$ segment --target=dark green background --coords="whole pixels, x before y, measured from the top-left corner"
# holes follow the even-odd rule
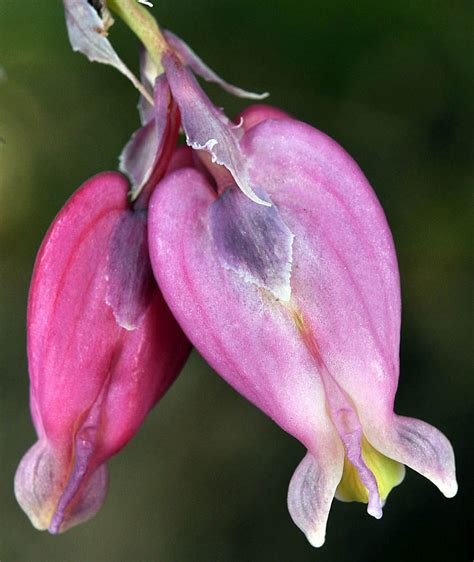
[[[327,541],[321,550],[312,549],[290,519],[286,507],[287,484],[304,451],[301,446],[221,381],[195,352],[181,376],[127,448],[110,462],[111,488],[103,509],[93,520],[56,538],[34,530],[15,502],[11,485],[18,460],[35,439],[28,412],[28,383],[25,350],[25,312],[28,286],[35,254],[50,221],[79,183],[100,170],[115,169],[119,151],[137,124],[135,91],[126,79],[110,68],[90,63],[69,48],[60,1],[0,0],[0,63],[7,77],[0,82],[0,179],[1,291],[0,330],[1,348],[0,562],[83,562],[392,561],[469,561],[469,513],[472,509],[472,381],[469,300],[469,191],[474,176],[472,166],[474,18],[472,1],[376,0],[259,0],[156,0],[154,11],[161,23],[185,38],[208,63],[228,79],[246,88],[272,91],[271,102],[319,128],[338,140],[362,166],[385,208],[395,238],[401,270],[403,305],[401,375],[396,412],[425,419],[447,433],[456,450],[460,491],[454,500],[446,500],[430,483],[411,471],[390,497],[381,522],[368,517],[362,505],[334,503],[329,519]],[[127,30],[117,24],[111,35],[124,59],[136,68],[136,41]],[[232,115],[244,107],[243,103],[210,86],[207,92]]]

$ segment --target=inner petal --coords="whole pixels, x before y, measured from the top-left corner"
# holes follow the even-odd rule
[[[307,348],[314,360],[324,385],[329,414],[337,430],[345,450],[344,473],[341,481],[342,485],[341,499],[345,497],[368,503],[367,513],[379,519],[382,515],[382,494],[386,491],[387,485],[378,483],[377,474],[385,475],[384,465],[378,455],[382,456],[370,446],[363,434],[362,427],[356,410],[350,398],[338,384],[326,366],[320,353],[318,345],[311,327],[307,325],[304,316],[296,306],[290,305],[289,310],[293,317],[295,325]],[[388,478],[389,482],[400,479],[400,471],[394,470],[396,478]],[[388,480],[383,476],[380,481]]]
[[[332,419],[336,427],[345,449],[345,458],[354,468],[360,481],[367,491],[368,497],[368,513],[376,518],[382,518],[382,503],[376,478],[364,459],[362,452],[363,433],[358,417],[349,400],[328,372],[323,378],[326,391],[326,395]]]
[[[405,467],[404,465],[385,456],[372,446],[363,434],[362,439],[362,456],[366,464],[376,478],[380,499],[384,502],[393,488],[403,481],[405,473]],[[369,497],[367,489],[362,482],[354,466],[345,455],[344,464],[343,475],[336,492],[336,498],[340,500],[349,502],[356,501],[364,503],[368,502]]]

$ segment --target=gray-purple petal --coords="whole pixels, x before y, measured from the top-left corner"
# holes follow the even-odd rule
[[[118,222],[111,237],[107,265],[107,285],[106,301],[113,311],[117,323],[122,327],[128,330],[136,329],[143,315],[146,311],[154,295],[156,288],[148,253],[147,226],[147,220],[146,211],[130,211],[124,213]]]
[[[211,232],[221,261],[225,267],[232,270],[245,280],[270,291],[277,299],[287,302],[291,295],[291,276],[293,235],[282,219],[276,206],[269,207],[256,204],[236,188],[230,188],[211,205],[209,217]],[[259,194],[264,200],[269,200],[268,196],[259,190]]]

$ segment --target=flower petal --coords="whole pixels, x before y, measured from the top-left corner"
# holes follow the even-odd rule
[[[288,308],[255,284],[245,282],[240,274],[223,265],[209,225],[211,208],[216,200],[216,195],[205,177],[194,169],[184,168],[167,175],[160,183],[150,202],[149,217],[149,247],[153,270],[164,296],[182,327],[199,350],[213,367],[235,388],[262,409],[286,430],[295,435],[309,448],[313,446],[315,429],[327,419],[324,390],[313,361],[298,334],[293,317]]]
[[[328,517],[336,489],[341,479],[344,454],[341,446],[332,434],[324,445],[319,441],[317,457],[308,452],[297,468],[290,482],[288,493],[288,508],[293,521],[305,534],[311,545],[315,547],[320,547],[324,544]]]
[[[236,123],[241,123],[245,131],[247,131],[262,122],[269,119],[291,119],[291,116],[287,113],[273,106],[262,104],[254,104],[243,111],[235,118]]]
[[[35,427],[41,436],[45,431],[51,440],[61,442],[84,410],[84,404],[91,405],[99,394],[103,384],[104,365],[109,364],[122,328],[116,323],[110,308],[105,304],[106,286],[106,260],[110,236],[122,213],[127,210],[127,181],[117,173],[104,173],[94,177],[76,192],[66,204],[50,228],[38,254],[31,285],[28,306],[28,356],[32,395],[41,413],[41,420]],[[77,371],[87,372],[87,384],[78,384]],[[64,396],[74,397],[65,409],[63,400]]]
[[[255,202],[270,207],[270,203],[262,199],[256,194],[248,176],[248,164],[240,149],[239,142],[242,132],[226,118],[224,114],[216,108],[205,94],[190,71],[184,67],[175,55],[171,53],[164,53],[162,60],[173,96],[178,104],[181,115],[183,128],[186,134],[187,144],[197,150],[207,150],[211,155],[215,163],[225,166],[229,170],[238,186],[247,196]]]
[[[205,79],[206,81],[216,83],[224,90],[233,95],[238,97],[256,100],[262,100],[269,96],[269,93],[258,94],[244,90],[225,81],[221,78],[200,59],[196,53],[180,38],[170,31],[164,29],[163,33],[168,43],[171,47],[179,56],[184,64],[190,67],[194,73]]]
[[[223,265],[239,274],[244,280],[269,290],[278,299],[288,302],[291,296],[291,287],[290,280],[291,272],[293,235],[284,222],[275,206],[267,207],[255,204],[236,188],[230,188],[212,204],[209,215],[211,232]],[[269,197],[260,191],[259,195],[267,201]]]
[[[292,290],[309,331],[313,334],[327,370],[352,401],[358,414],[369,405],[380,417],[391,413],[398,379],[399,358],[400,302],[399,276],[393,241],[382,209],[364,175],[350,156],[334,141],[319,131],[293,119],[269,119],[251,128],[241,141],[241,147],[250,164],[250,176],[254,185],[260,185],[278,208],[283,220],[294,235],[293,254]]]
[[[449,441],[439,430],[427,423],[417,419],[394,415],[384,422],[366,420],[364,424],[364,431],[370,443],[388,457],[406,465],[421,474],[435,484],[444,495],[449,498],[455,496],[458,488],[455,475],[455,462],[453,449]]]
[[[152,300],[156,290],[156,285],[151,268],[148,251],[147,228],[147,219],[145,211],[135,211],[128,210],[122,216],[115,227],[111,237],[107,265],[107,277],[108,285],[106,297],[106,302],[111,306],[118,324],[128,330],[135,330],[142,317]]]
[[[29,517],[34,527],[40,530],[49,530],[54,533],[61,532],[94,516],[100,508],[106,496],[108,484],[108,472],[105,464],[100,465],[84,484],[75,504],[71,506],[67,518],[63,516],[60,522],[56,514],[57,506],[62,493],[63,479],[67,477],[64,466],[60,461],[58,455],[45,440],[39,440],[24,456],[16,472],[14,486],[16,499],[21,507]],[[55,517],[58,524],[50,527]]]

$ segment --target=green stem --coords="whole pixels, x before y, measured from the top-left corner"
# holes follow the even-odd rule
[[[107,0],[107,6],[121,18],[129,28],[133,31],[143,44],[149,53],[153,61],[156,65],[159,71],[162,72],[161,57],[163,53],[167,48],[167,43],[156,21],[149,11],[135,0]]]

